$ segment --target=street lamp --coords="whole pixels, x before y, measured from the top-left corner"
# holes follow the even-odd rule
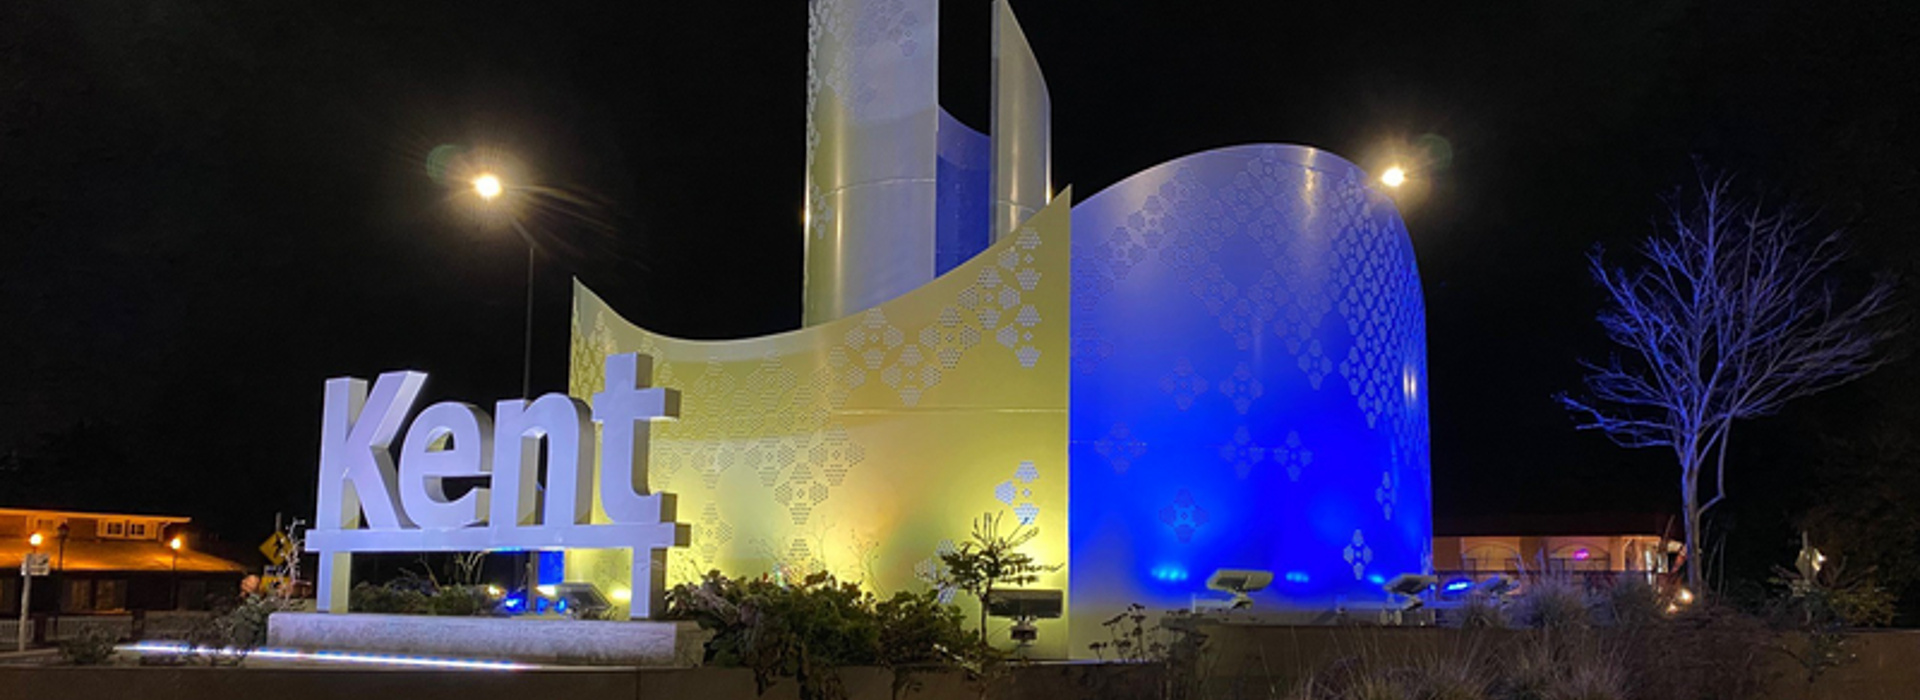
[[[503,191],[502,183],[495,174],[486,173],[474,178],[473,186],[477,194],[484,200],[490,201],[498,197]]]
[[[523,358],[523,376],[522,399],[530,399],[531,351],[533,332],[533,314],[536,255],[537,250],[531,236],[509,210],[506,214],[507,220],[528,245],[528,273]],[[492,172],[483,172],[472,179],[471,184],[473,191],[487,207],[502,206],[494,204],[506,191],[506,186],[500,176]]]
[[[178,556],[184,544],[183,537],[176,535],[168,541],[168,546],[172,552],[170,599],[169,609],[178,610]]]
[[[21,590],[19,623],[17,633],[17,651],[26,651],[30,635],[30,608],[32,573],[31,569],[32,563],[44,538],[39,532],[33,532],[27,539],[31,551],[23,560],[21,568]]]
[[[1396,165],[1390,167],[1384,171],[1380,177],[1380,181],[1385,185],[1392,188],[1397,188],[1403,185],[1407,179],[1407,174],[1405,169],[1400,166]]]

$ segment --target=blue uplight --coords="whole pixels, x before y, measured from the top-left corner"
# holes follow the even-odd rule
[[[1310,582],[1310,577],[1305,571],[1289,571],[1284,575],[1284,579],[1290,583],[1305,584]]]
[[[1170,565],[1162,565],[1153,568],[1149,574],[1156,580],[1164,582],[1181,582],[1189,579],[1189,572],[1182,567]]]
[[[1444,591],[1451,593],[1457,593],[1471,589],[1474,585],[1471,579],[1464,578],[1455,578],[1444,585]]]
[[[1384,585],[1385,581],[1384,577],[1377,574],[1366,576],[1366,581],[1375,585]]]

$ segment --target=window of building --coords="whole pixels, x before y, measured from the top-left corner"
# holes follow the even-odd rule
[[[128,522],[123,520],[110,520],[101,522],[100,535],[105,538],[125,538]]]
[[[1562,546],[1553,551],[1550,557],[1550,565],[1553,570],[1582,572],[1587,571],[1607,571],[1611,569],[1611,561],[1609,553],[1604,549],[1587,545],[1576,545]]]
[[[127,537],[131,539],[147,539],[150,535],[150,523],[143,521],[130,521],[127,526]]]
[[[94,582],[92,609],[98,611],[115,611],[124,609],[126,605],[126,581],[121,579],[103,579]]]
[[[70,579],[66,583],[61,596],[60,607],[63,612],[84,612],[93,610],[93,581],[89,579]]]
[[[35,516],[30,521],[29,533],[39,533],[48,538],[55,537],[61,524],[65,522],[64,518]]]
[[[1517,550],[1498,545],[1488,544],[1480,544],[1469,547],[1462,555],[1462,569],[1473,572],[1519,572],[1520,559]]]

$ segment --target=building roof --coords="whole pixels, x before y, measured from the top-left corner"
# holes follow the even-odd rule
[[[1434,534],[1441,537],[1554,536],[1625,536],[1678,537],[1680,523],[1673,515],[1646,513],[1554,513],[1546,514],[1448,516],[1435,518]]]
[[[21,515],[75,519],[116,519],[120,518],[131,519],[156,520],[171,523],[183,523],[192,521],[190,517],[145,514],[104,513],[100,512],[10,507],[0,507],[0,515]]]
[[[206,553],[184,548],[178,552],[177,563],[173,551],[162,542],[150,540],[69,540],[63,548],[50,538],[39,550],[52,555],[56,567],[68,572],[138,572],[245,573],[248,569],[241,564]],[[0,576],[18,571],[26,554],[34,549],[23,540],[0,540]]]

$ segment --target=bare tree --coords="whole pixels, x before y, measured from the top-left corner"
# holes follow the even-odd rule
[[[1679,466],[1689,586],[1699,592],[1704,576],[1699,547],[1706,513],[1726,498],[1726,456],[1734,421],[1777,413],[1787,402],[1857,379],[1888,361],[1881,348],[1893,332],[1881,319],[1892,309],[1893,281],[1882,275],[1854,297],[1839,290],[1837,266],[1846,256],[1839,229],[1817,229],[1816,217],[1789,203],[1777,205],[1730,195],[1731,177],[1702,175],[1692,200],[1670,199],[1668,219],[1640,249],[1645,264],[1636,270],[1606,267],[1601,250],[1591,255],[1591,273],[1610,299],[1597,317],[1610,339],[1627,350],[1604,364],[1585,362],[1587,396],[1558,397],[1575,414],[1581,429],[1599,429],[1625,448],[1666,447],[1673,449]]]

